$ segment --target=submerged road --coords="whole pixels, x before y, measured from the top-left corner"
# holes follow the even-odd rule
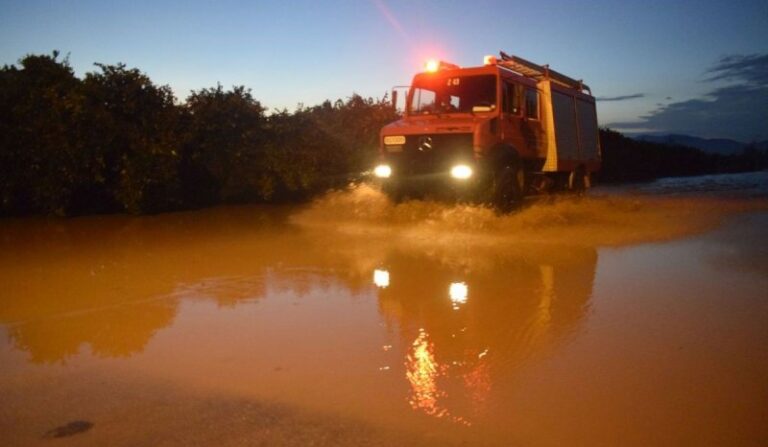
[[[328,195],[304,207],[230,207],[146,217],[102,216],[67,219],[8,219],[0,221],[0,446],[269,445],[607,445],[765,445],[768,432],[768,173],[666,180],[630,188],[596,190],[590,198],[563,197],[534,201],[519,213],[501,217],[484,208],[415,202],[393,205],[368,186]]]

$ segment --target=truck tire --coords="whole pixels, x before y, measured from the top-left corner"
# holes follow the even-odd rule
[[[383,184],[381,188],[382,192],[386,195],[393,204],[399,204],[405,200],[406,196],[404,189],[401,185],[394,183],[388,182]]]
[[[578,168],[569,174],[568,181],[568,190],[580,195],[585,193],[590,186],[590,182],[589,175],[584,168]]]
[[[497,210],[503,213],[509,212],[522,206],[526,185],[526,176],[524,167],[517,159],[504,164],[494,173],[492,185],[492,196],[491,203]]]

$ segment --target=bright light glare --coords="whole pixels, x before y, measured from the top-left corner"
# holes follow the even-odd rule
[[[465,165],[455,165],[451,170],[451,177],[458,179],[467,179],[472,176],[473,171],[469,166]]]
[[[438,71],[439,67],[439,61],[438,61],[434,59],[430,59],[426,61],[425,66],[425,70],[432,73]]]
[[[389,272],[386,270],[380,270],[378,269],[374,271],[373,281],[376,286],[380,288],[384,288],[388,287],[390,283]]]
[[[456,282],[450,284],[449,291],[449,296],[453,305],[453,309],[455,310],[459,308],[459,305],[466,304],[468,297],[468,287],[466,283],[462,282]]]
[[[497,62],[497,60],[495,56],[491,55],[488,55],[484,56],[484,65],[495,65]]]
[[[374,171],[374,175],[377,177],[382,178],[388,178],[392,175],[392,170],[390,166],[381,164],[375,167]]]

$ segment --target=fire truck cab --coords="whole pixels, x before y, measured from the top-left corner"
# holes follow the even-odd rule
[[[511,209],[520,204],[526,194],[556,187],[579,191],[589,188],[591,175],[600,169],[601,158],[594,96],[584,83],[518,57],[501,52],[499,58],[486,55],[483,66],[466,68],[443,62],[429,62],[424,72],[416,74],[409,89],[402,119],[387,125],[380,132],[379,164],[374,168],[374,175],[382,181],[384,190],[396,198],[422,195],[428,191],[441,190],[491,203],[502,211]]]

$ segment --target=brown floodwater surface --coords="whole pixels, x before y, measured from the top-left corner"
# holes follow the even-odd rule
[[[419,202],[393,205],[372,188],[364,186],[299,207],[230,207],[146,217],[104,216],[63,219],[28,218],[0,220],[0,445],[503,445],[765,445],[768,441],[768,209],[765,199],[606,193],[587,198],[559,198],[535,201],[518,213],[502,217],[480,207]],[[58,427],[88,427],[51,440]]]

